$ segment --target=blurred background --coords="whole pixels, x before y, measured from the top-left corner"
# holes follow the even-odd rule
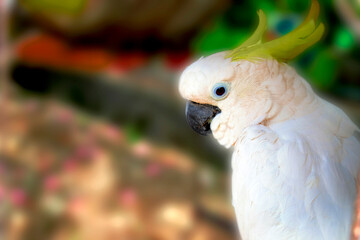
[[[177,91],[178,77],[184,67],[201,56],[233,48],[249,36],[256,27],[258,21],[256,11],[262,8],[267,15],[269,24],[268,40],[285,34],[302,22],[309,8],[310,1],[296,0],[90,0],[0,0],[0,239],[53,240],[143,240],[224,240],[238,239],[229,190],[230,180],[229,153],[218,146],[212,138],[199,136],[188,127],[184,115],[184,103]],[[359,125],[360,117],[360,0],[319,0],[321,7],[321,18],[327,26],[327,32],[322,41],[291,63],[308,80],[318,93],[343,109]]]

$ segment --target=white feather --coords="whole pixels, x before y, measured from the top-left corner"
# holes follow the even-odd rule
[[[308,115],[272,125],[268,127],[257,125],[251,126],[245,129],[240,140],[236,145],[232,159],[233,175],[232,180],[233,202],[242,238],[247,240],[284,239],[303,239],[330,240],[349,239],[356,191],[356,180],[360,165],[360,144],[354,135],[357,128],[342,111],[321,99],[318,108],[312,113]]]
[[[213,120],[211,124],[212,133],[219,143],[228,148],[234,146],[232,161],[233,174],[232,181],[233,202],[241,235],[243,240],[263,240],[270,239],[283,240],[288,239],[313,240],[336,240],[349,239],[356,191],[356,185],[360,164],[360,131],[341,110],[316,96],[308,83],[297,74],[292,67],[274,60],[264,60],[257,63],[246,61],[232,62],[224,58],[225,53],[218,53],[200,60],[188,67],[181,76],[179,87],[182,97],[195,102],[217,106],[222,110]],[[215,83],[226,81],[232,88],[225,100],[217,101],[211,98],[210,91]]]

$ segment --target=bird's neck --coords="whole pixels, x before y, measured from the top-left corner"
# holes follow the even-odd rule
[[[298,75],[294,69],[286,64],[280,64],[278,74],[263,83],[263,84],[268,85],[267,89],[270,91],[272,102],[272,106],[267,115],[266,122],[269,125],[281,122],[309,114],[316,110],[319,105],[319,99],[313,91],[311,87],[302,77]]]

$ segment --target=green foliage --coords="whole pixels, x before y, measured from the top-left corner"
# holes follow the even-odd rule
[[[283,4],[291,11],[296,12],[306,11],[308,7],[309,3],[309,1],[303,0],[282,0]]]
[[[359,17],[360,15],[360,2],[357,0],[349,0],[351,3],[353,7],[358,15]]]
[[[342,26],[338,28],[337,29],[334,36],[334,42],[337,48],[343,51],[348,51],[352,50],[355,46],[356,44],[356,40],[354,34],[347,28],[343,26]]]
[[[39,11],[53,12],[57,13],[70,14],[75,14],[79,12],[85,6],[86,0],[22,0],[21,2],[30,7],[34,10]]]
[[[324,49],[318,52],[315,57],[314,61],[309,69],[308,73],[313,84],[320,89],[325,90],[329,90],[335,86],[339,67],[339,62],[335,55],[329,50]]]
[[[193,43],[193,49],[197,52],[204,54],[211,54],[219,51],[226,50],[233,48],[241,42],[245,40],[248,35],[249,31],[245,29],[241,28],[235,29],[227,26],[223,18],[217,19],[217,21],[211,31],[204,32],[195,39]]]

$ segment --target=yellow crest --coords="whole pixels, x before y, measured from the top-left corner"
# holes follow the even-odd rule
[[[230,58],[234,61],[245,59],[243,60],[255,61],[269,58],[273,58],[283,62],[289,61],[320,40],[323,35],[325,28],[323,23],[317,24],[316,22],[318,18],[320,7],[317,0],[312,0],[312,3],[310,11],[307,17],[301,25],[289,33],[281,37],[265,43],[263,40],[267,27],[267,18],[262,10],[258,10],[259,20],[259,25],[251,37],[238,47],[230,51],[226,58]]]

